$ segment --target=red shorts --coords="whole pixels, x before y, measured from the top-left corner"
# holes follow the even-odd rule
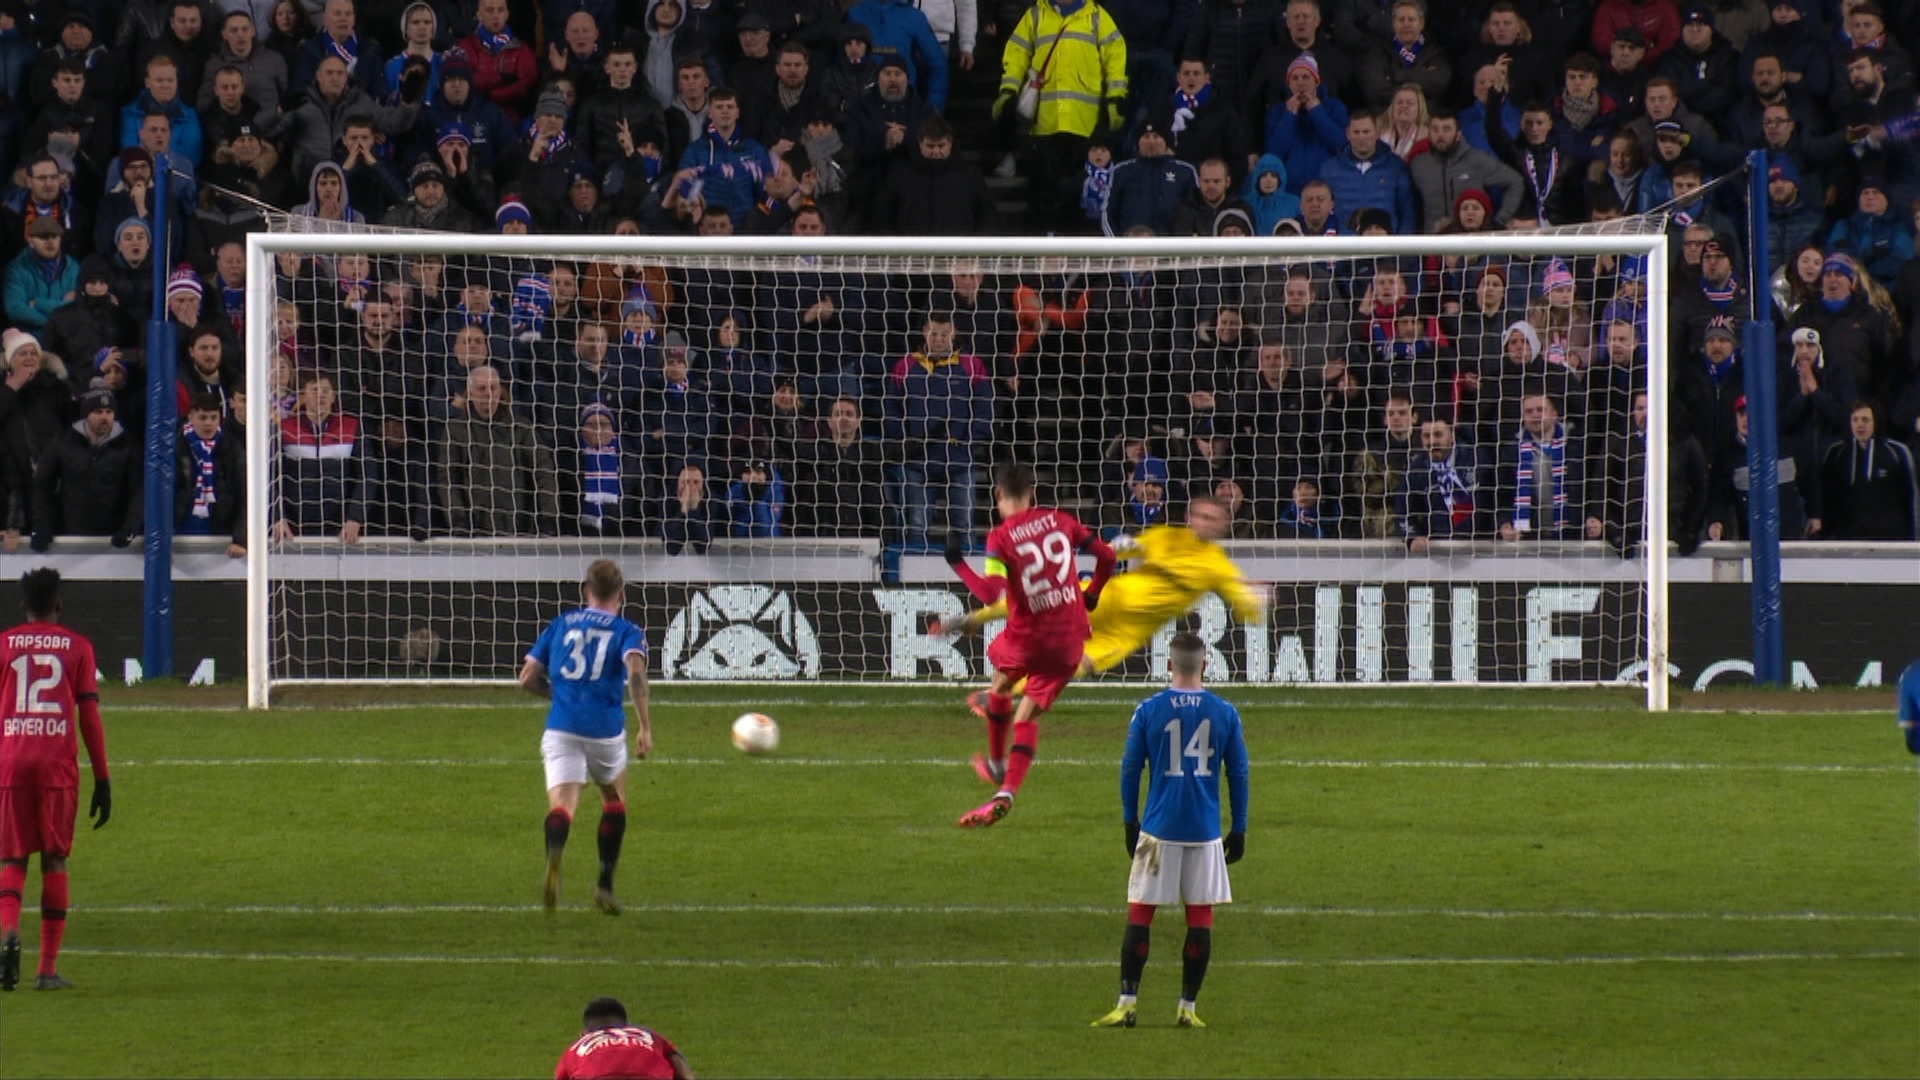
[[[66,857],[71,853],[77,813],[77,788],[0,787],[0,859],[19,860],[37,852],[43,856]]]
[[[1084,652],[1085,640],[1048,641],[1042,646],[1030,641],[1022,641],[1003,633],[988,648],[988,658],[998,672],[1005,673],[1015,681],[1027,680],[1022,693],[1042,711],[1046,711],[1077,674]]]

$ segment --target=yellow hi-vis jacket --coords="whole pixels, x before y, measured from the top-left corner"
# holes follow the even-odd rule
[[[1065,133],[1090,137],[1100,124],[1105,101],[1120,102],[1127,94],[1125,42],[1112,17],[1091,0],[1087,0],[1072,16],[1062,16],[1049,0],[1038,0],[1017,22],[1005,48],[1000,93],[1018,95],[1026,85],[1030,74],[1047,65],[1032,130],[1033,135]]]

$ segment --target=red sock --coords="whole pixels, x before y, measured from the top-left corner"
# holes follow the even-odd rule
[[[989,693],[987,709],[988,713],[987,721],[989,760],[995,763],[1002,763],[1006,761],[1008,740],[1011,726],[1012,704],[1011,696]]]
[[[37,974],[52,975],[56,973],[56,963],[66,924],[69,892],[67,871],[43,874],[39,964]]]
[[[1007,765],[1007,770],[1002,790],[1009,794],[1017,794],[1031,765],[1038,739],[1038,723],[1033,721],[1024,721],[1013,724],[1013,743]]]
[[[1210,929],[1213,924],[1213,905],[1188,904],[1185,909],[1187,925],[1191,928]]]
[[[25,884],[26,866],[21,863],[8,862],[0,865],[0,934],[12,934],[18,931],[22,907],[22,897]]]

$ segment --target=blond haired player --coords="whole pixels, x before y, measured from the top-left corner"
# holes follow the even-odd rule
[[[1122,560],[1132,562],[1129,571],[1112,577],[1097,608],[1089,614],[1091,632],[1080,667],[1081,675],[1110,670],[1147,645],[1166,623],[1183,615],[1208,592],[1219,594],[1243,622],[1264,623],[1268,599],[1264,588],[1249,584],[1218,541],[1227,535],[1230,520],[1225,505],[1210,496],[1196,496],[1187,505],[1185,525],[1155,525],[1129,541],[1124,537],[1113,546]],[[1003,601],[975,610],[954,626],[934,626],[935,633],[975,633],[989,623],[1007,616]],[[997,783],[1004,764],[975,755],[975,768],[989,783]],[[986,690],[968,695],[968,705],[977,715],[986,716]],[[1012,692],[1019,694],[1024,686],[1016,684]]]

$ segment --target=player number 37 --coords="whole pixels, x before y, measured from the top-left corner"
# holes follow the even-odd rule
[[[564,679],[571,681],[579,680],[584,675],[591,681],[600,679],[612,633],[607,630],[595,629],[583,631],[577,629],[566,632],[561,642],[568,650],[568,657],[559,674]],[[589,666],[587,655],[589,648],[593,655]]]
[[[1030,542],[1020,543],[1015,549],[1023,565],[1021,585],[1024,594],[1029,597],[1037,597],[1068,581],[1073,574],[1074,566],[1072,545],[1065,533],[1055,531],[1045,534],[1038,543]]]

